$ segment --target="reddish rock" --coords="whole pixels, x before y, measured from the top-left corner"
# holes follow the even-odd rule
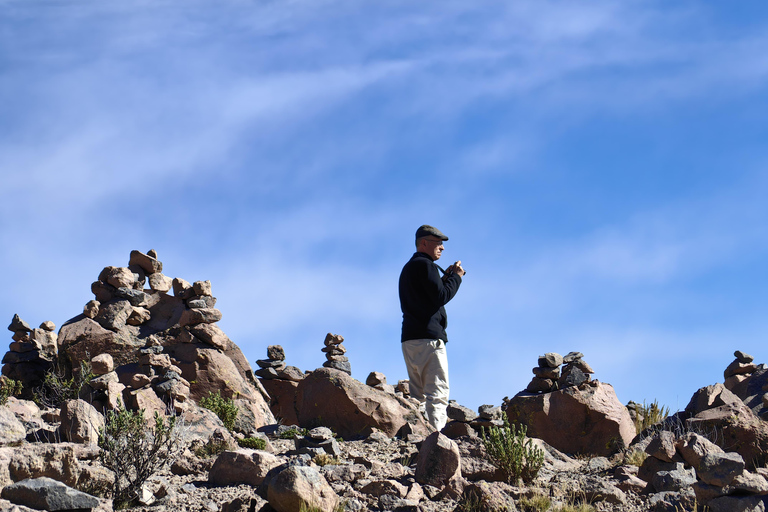
[[[343,437],[350,437],[370,434],[374,428],[379,429],[389,437],[393,437],[406,425],[410,425],[412,433],[424,435],[430,431],[421,414],[409,402],[366,385],[354,379],[344,372],[329,368],[320,368],[311,373],[298,384],[296,398],[296,407],[299,424],[304,427],[327,426]]]
[[[211,282],[208,280],[204,281],[197,281],[192,284],[195,295],[202,296],[212,296],[212,291]]]
[[[189,331],[194,337],[207,344],[225,351],[231,348],[232,342],[218,326],[212,323],[203,323],[188,327]]]
[[[153,257],[136,250],[130,252],[129,266],[137,265],[148,275],[161,272],[163,267],[162,263]]]
[[[299,420],[297,414],[295,405],[298,382],[275,379],[262,379],[260,382],[270,396],[269,406],[274,416],[281,424],[290,425],[299,425]]]
[[[245,484],[255,487],[260,486],[268,472],[279,464],[277,457],[265,451],[245,449],[240,449],[235,451],[225,451],[219,455],[209,473],[208,483],[218,486],[225,486]]]
[[[461,457],[457,444],[446,436],[438,432],[433,432],[424,441],[419,451],[415,475],[416,480],[421,484],[430,485],[437,487],[442,487],[446,485],[453,479],[461,477]]]
[[[116,288],[124,287],[132,289],[135,278],[134,274],[128,267],[118,267],[108,266],[103,269],[99,276],[99,281],[106,283]]]
[[[609,455],[630,444],[636,433],[634,424],[626,408],[619,401],[612,386],[604,383],[594,382],[543,394],[518,393],[509,403],[506,412],[511,423],[519,423],[527,426],[529,436],[541,439],[555,448],[566,453],[585,453],[597,455]]]
[[[172,288],[173,284],[173,280],[159,272],[153,273],[148,276],[149,285],[150,289],[157,292],[161,292],[165,293],[169,292]]]
[[[79,372],[80,361],[88,361],[93,356],[104,353],[112,354],[115,366],[120,366],[131,362],[135,362],[137,350],[144,346],[144,341],[140,340],[133,336],[131,332],[114,332],[101,327],[96,321],[83,317],[76,317],[63,325],[60,330],[58,339],[60,355],[64,355],[64,363],[75,372]]]
[[[114,361],[112,356],[108,353],[103,353],[98,355],[97,355],[91,360],[92,372],[97,376],[104,375],[113,371],[114,369]]]
[[[267,491],[269,505],[278,512],[294,512],[311,507],[322,512],[333,512],[338,505],[339,498],[321,474],[314,467],[304,466],[290,466],[276,475],[270,482]]]
[[[84,307],[83,314],[87,317],[93,319],[97,316],[99,309],[101,303],[97,300],[90,300]]]
[[[734,403],[741,402],[740,398],[726,388],[721,382],[717,384],[703,387],[695,392],[685,409],[686,412],[692,415],[695,415],[703,411],[724,405]]]
[[[89,444],[98,444],[99,429],[104,427],[104,417],[90,404],[82,400],[78,399],[76,400],[70,400],[64,403],[61,410],[61,422],[60,431],[65,439],[71,442]]]
[[[213,308],[203,308],[199,309],[185,309],[179,320],[179,324],[182,328],[187,325],[195,325],[203,323],[214,323],[220,321],[222,317],[222,314],[220,310]]]
[[[753,413],[751,409],[741,402],[725,405],[704,411],[686,421],[688,428],[695,432],[718,432],[716,442],[725,452],[735,452],[742,456],[750,465],[763,466],[768,462],[768,425]]]

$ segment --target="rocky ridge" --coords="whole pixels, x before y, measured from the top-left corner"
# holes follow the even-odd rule
[[[309,372],[287,365],[283,347],[272,345],[254,373],[236,345],[215,325],[221,317],[208,281],[189,282],[164,276],[156,253],[133,251],[127,267],[106,267],[91,288],[96,298],[56,333],[50,321],[34,330],[16,315],[11,323],[12,341],[3,363],[3,378],[24,379],[26,393],[0,407],[0,510],[112,510],[108,494],[115,476],[98,462],[97,435],[106,411],[124,407],[178,416],[182,424],[187,449],[167,468],[147,480],[133,510],[297,511],[308,502],[321,510],[448,511],[473,506],[475,510],[526,510],[531,498],[548,497],[551,509],[583,500],[599,511],[674,511],[706,506],[713,511],[763,511],[768,497],[768,430],[763,419],[768,401],[768,368],[739,351],[724,373],[724,382],[698,389],[685,409],[638,433],[627,408],[618,402],[611,386],[593,379],[594,372],[577,351],[564,356],[549,352],[539,359],[531,386],[499,405],[482,405],[476,412],[451,401],[448,425],[439,433],[427,425],[407,391],[407,380],[389,386],[384,375],[373,371],[363,384],[350,377],[341,335],[328,334],[324,343],[329,364]],[[526,487],[507,484],[503,473],[489,462],[482,439],[483,431],[503,425],[504,418],[523,426],[544,453],[544,464],[535,481]],[[66,400],[58,408],[42,408],[27,398],[47,372],[60,367],[66,377],[79,375],[84,361],[91,370],[78,398]],[[216,415],[196,403],[212,391],[236,402],[239,418],[230,432]],[[261,438],[264,449],[239,448],[237,439]]]

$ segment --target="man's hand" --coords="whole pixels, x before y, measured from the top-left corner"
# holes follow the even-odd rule
[[[455,273],[462,277],[464,276],[466,272],[461,266],[461,260],[457,261],[453,264],[447,269],[446,273]]]

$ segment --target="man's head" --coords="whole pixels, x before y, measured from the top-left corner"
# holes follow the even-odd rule
[[[431,257],[433,261],[438,260],[441,256],[442,251],[444,250],[443,242],[448,240],[448,237],[446,236],[435,227],[427,225],[421,225],[416,232],[416,247],[418,252],[425,253]]]

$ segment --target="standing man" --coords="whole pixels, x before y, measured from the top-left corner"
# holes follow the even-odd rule
[[[416,252],[404,266],[399,279],[399,294],[403,318],[401,344],[404,358],[408,371],[411,395],[424,405],[429,423],[439,431],[446,425],[449,391],[448,364],[445,346],[448,340],[446,332],[447,318],[444,305],[452,299],[458,290],[465,272],[459,260],[444,271],[436,263],[444,249],[443,242],[449,238],[433,226],[423,225],[416,232]]]

